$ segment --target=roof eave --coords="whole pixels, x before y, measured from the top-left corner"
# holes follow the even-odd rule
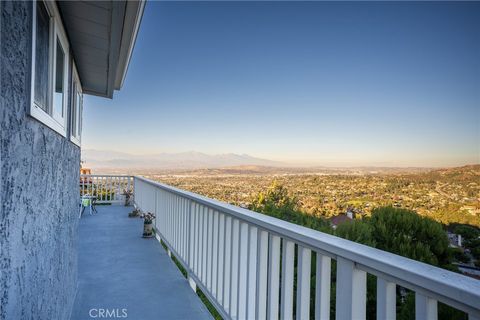
[[[120,90],[123,85],[126,76],[133,51],[143,15],[146,1],[144,0],[138,1],[128,1],[125,10],[125,16],[122,36],[118,59],[118,63],[114,80],[114,90]]]

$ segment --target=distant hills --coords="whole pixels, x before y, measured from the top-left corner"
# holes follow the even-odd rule
[[[354,175],[377,174],[417,174],[422,173],[431,175],[432,179],[454,177],[467,179],[478,178],[480,165],[467,165],[462,167],[450,168],[404,167],[386,167],[364,166],[350,167],[302,166],[259,158],[246,154],[227,153],[223,154],[209,154],[193,151],[177,153],[163,153],[144,155],[135,155],[121,152],[86,149],[82,149],[81,158],[84,162],[84,167],[92,168],[95,173],[129,173],[142,174],[175,172],[179,174],[207,175],[254,174],[266,175],[271,174],[309,174],[326,175],[337,174]]]
[[[84,162],[84,166],[96,169],[131,169],[154,170],[191,169],[216,168],[242,166],[266,166],[271,167],[282,166],[282,163],[265,159],[255,157],[245,154],[236,154],[232,153],[212,155],[194,151],[178,153],[162,153],[147,155],[135,155],[127,153],[110,151],[102,151],[90,149],[83,149],[81,157]]]

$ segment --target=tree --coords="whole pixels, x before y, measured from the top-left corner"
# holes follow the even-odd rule
[[[416,260],[452,270],[452,254],[448,247],[448,238],[441,224],[427,217],[420,216],[414,211],[390,207],[373,209],[371,218],[356,220],[339,225],[335,231],[336,235],[346,239],[384,250]],[[258,194],[252,201],[249,209],[294,223],[324,232],[332,233],[333,231],[325,220],[320,217],[307,214],[300,211],[297,198],[289,194],[286,188],[275,181],[266,191]],[[375,319],[376,281],[372,275],[367,276],[367,319]],[[408,292],[404,302],[399,301],[397,313],[399,319],[409,319],[414,313],[414,296],[413,292]],[[466,319],[466,314],[443,304],[439,304],[439,319]],[[332,262],[332,306],[335,306],[335,300],[336,280],[333,276],[335,273],[336,263]],[[316,256],[311,260],[314,266]],[[316,283],[312,277],[312,287]]]
[[[335,235],[349,240],[367,245],[372,247],[376,247],[376,243],[373,235],[374,229],[370,224],[362,220],[351,220],[353,221],[346,222],[339,225],[335,231]]]
[[[322,217],[307,214],[299,210],[298,201],[296,197],[290,195],[284,186],[274,181],[270,187],[268,188],[266,192],[261,192],[253,199],[249,209],[290,222],[324,232],[331,233],[331,229],[328,223]]]
[[[368,222],[373,227],[373,237],[377,248],[430,264],[444,267],[450,265],[451,261],[451,257],[448,250],[448,238],[441,224],[429,218],[420,216],[416,212],[408,210],[390,207],[384,207],[373,210],[372,215]]]

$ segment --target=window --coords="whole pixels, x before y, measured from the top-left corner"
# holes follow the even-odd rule
[[[48,113],[48,82],[49,72],[48,68],[49,62],[49,48],[50,24],[48,12],[42,2],[37,2],[36,7],[37,14],[35,38],[36,42],[35,51],[35,68],[34,99],[34,103],[44,111]]]
[[[30,111],[30,115],[64,136],[66,136],[66,119],[68,100],[69,50],[67,40],[56,5],[53,1],[44,2],[42,1],[33,2],[33,23],[32,46],[32,98]]]
[[[82,89],[77,72],[75,66],[72,66],[72,96],[71,119],[71,125],[70,140],[79,146],[81,142],[82,120],[83,108],[83,100]]]

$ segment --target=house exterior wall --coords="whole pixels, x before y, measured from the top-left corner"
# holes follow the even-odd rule
[[[32,3],[16,1],[8,2],[0,1],[0,41],[1,45],[0,76],[0,135],[1,140],[0,147],[0,319],[69,319],[75,296],[77,284],[77,237],[80,149],[68,140],[28,115],[30,97]]]

